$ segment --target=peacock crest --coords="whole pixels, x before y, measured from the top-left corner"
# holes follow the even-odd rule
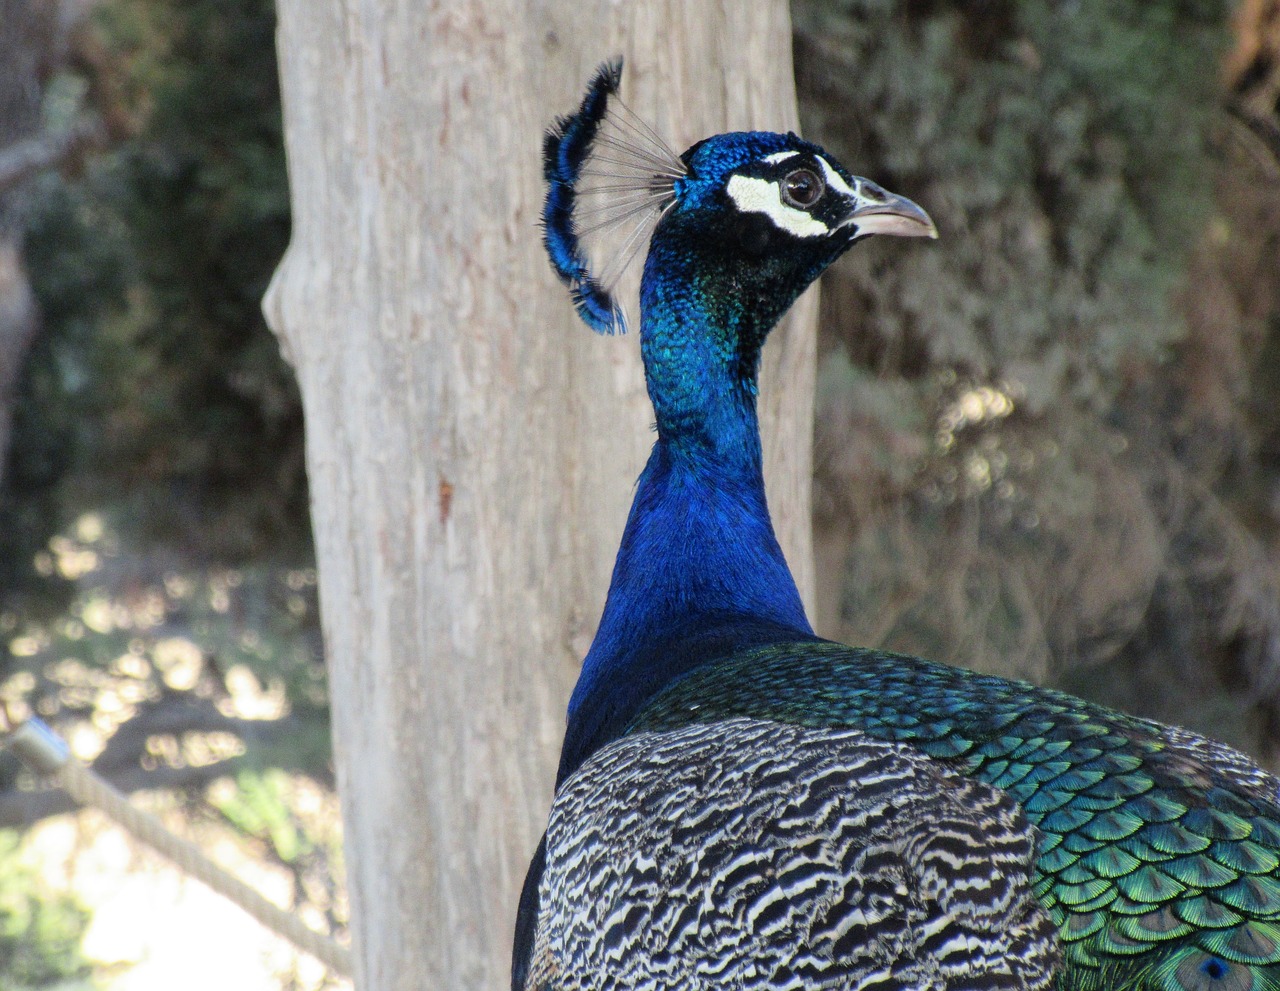
[[[686,166],[665,141],[621,99],[621,57],[599,66],[576,113],[558,119],[546,134],[543,149],[544,176],[548,189],[542,220],[545,246],[558,277],[569,287],[578,313],[591,328],[602,333],[624,333],[628,325],[626,308],[619,291],[632,262],[638,256],[661,217],[675,202],[675,183],[686,175]]]

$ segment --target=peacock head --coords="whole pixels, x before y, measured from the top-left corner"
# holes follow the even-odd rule
[[[800,292],[856,241],[874,234],[937,237],[935,226],[925,211],[913,202],[849,172],[820,147],[791,134],[750,132],[721,134],[697,143],[681,157],[687,173],[672,184],[672,204],[657,224],[652,239],[645,289],[663,273],[677,272],[700,287],[701,306],[719,308],[738,325],[739,335],[758,343]]]
[[[873,234],[937,237],[935,225],[920,206],[849,172],[820,147],[789,133],[739,132],[707,137],[679,156],[620,100],[621,59],[599,68],[577,113],[558,120],[544,144],[544,172],[549,189],[543,216],[545,242],[555,270],[570,287],[580,316],[597,331],[614,332],[625,329],[626,317],[615,290],[631,260],[649,243],[641,294],[647,304],[675,285],[677,295],[692,286],[694,300],[684,297],[683,304],[724,310],[723,319],[752,325],[758,339],[816,276],[855,242]]]
[[[717,135],[697,143],[680,157],[688,173],[673,183],[674,216],[702,213],[713,220],[719,216],[741,230],[744,254],[763,254],[773,245],[784,252],[798,246],[840,244],[846,246],[858,238],[876,233],[936,237],[936,230],[929,216],[916,203],[886,191],[869,180],[853,176],[819,147],[791,133],[745,132]]]

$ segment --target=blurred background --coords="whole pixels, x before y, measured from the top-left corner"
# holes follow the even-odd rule
[[[887,244],[852,254],[823,280],[814,509],[821,633],[1045,683],[1220,737],[1276,765],[1280,743],[1280,0],[794,0],[795,51],[803,131],[860,172],[926,205],[944,235],[936,251]],[[0,535],[0,731],[34,713],[51,723],[96,771],[314,927],[344,939],[347,920],[297,390],[258,304],[290,233],[270,0],[0,0]],[[325,988],[343,985],[104,822],[33,780],[10,754],[0,752],[0,989]]]

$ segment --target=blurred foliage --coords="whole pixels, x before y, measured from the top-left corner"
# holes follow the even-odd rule
[[[1231,38],[1226,0],[938,3],[927,0],[798,0],[793,5],[801,115],[806,132],[861,172],[927,205],[942,233],[939,248],[875,244],[854,253],[824,281],[814,519],[832,634],[995,672],[1055,683],[1256,749],[1276,708],[1280,653],[1279,574],[1265,559],[1280,527],[1269,493],[1280,483],[1280,461],[1225,412],[1213,436],[1203,429],[1208,408],[1241,409],[1265,334],[1243,317],[1207,331],[1206,311],[1227,314],[1225,282],[1255,300],[1273,299],[1275,247],[1257,236],[1278,228],[1238,215],[1245,185],[1280,203],[1274,182],[1261,181],[1231,151],[1223,127],[1221,67]],[[1197,340],[1242,341],[1238,364],[1192,359]],[[1253,479],[1253,504],[1239,505],[1242,473]]]
[[[293,881],[293,901],[313,928],[330,933],[345,931],[350,917],[345,892],[337,880],[345,876],[337,795],[330,789],[318,789],[313,782],[275,770],[241,772],[234,781],[211,790],[210,801],[213,808],[242,835],[253,838],[260,846],[262,858],[289,871]]]
[[[907,188],[928,202],[944,238],[946,250],[897,252],[860,285],[880,334],[918,352],[901,363],[905,374],[944,364],[981,379],[1014,367],[1033,405],[1068,399],[1101,406],[1115,393],[1124,362],[1162,356],[1182,332],[1169,298],[1214,195],[1208,133],[1218,89],[1217,67],[1226,41],[1227,2],[986,2],[968,5],[855,0],[799,6],[800,37],[821,59],[805,58],[805,127],[896,188]]]
[[[128,552],[97,515],[85,514],[70,533],[53,538],[50,550],[36,555],[37,570],[62,575],[75,588],[67,609],[49,621],[13,612],[0,612],[0,624],[11,658],[8,676],[0,681],[0,700],[10,720],[36,715],[55,726],[82,759],[92,760],[97,771],[124,777],[116,782],[127,789],[140,786],[199,787],[218,776],[275,767],[303,773],[332,788],[325,669],[317,621],[316,576],[313,568],[282,568],[264,564],[204,571],[187,568],[182,560]],[[0,755],[0,781],[13,782],[22,776],[12,756]]]
[[[258,307],[291,229],[270,0],[101,0],[73,39],[72,67],[46,83],[44,121],[54,131],[85,115],[105,120],[113,141],[107,150],[37,179],[24,195],[25,258],[43,319],[22,375],[0,509],[0,704],[10,721],[38,714],[66,738],[77,755],[122,790],[165,789],[176,797],[190,826],[232,827],[259,857],[292,877],[295,909],[319,930],[340,934],[346,927],[340,824],[333,788],[327,698],[310,539],[300,396]],[[0,957],[11,931],[32,961],[59,955],[75,970],[69,908],[43,893],[23,903],[0,856],[0,890],[13,891],[14,915],[0,903],[0,927],[22,910],[32,919],[0,931]],[[68,807],[64,795],[45,789],[7,753],[0,753],[0,823],[22,825]],[[281,975],[281,987],[314,987],[297,973]]]
[[[0,679],[0,710],[11,721],[38,715],[67,740],[74,754],[122,791],[161,790],[174,795],[188,829],[207,824],[232,828],[257,862],[283,870],[292,884],[293,908],[320,932],[342,934],[349,918],[342,883],[341,826],[333,778],[325,669],[318,626],[315,569],[261,564],[200,570],[180,556],[133,551],[92,512],[35,555],[36,570],[61,576],[72,588],[67,608],[53,617],[0,611],[0,633],[10,656],[8,675]],[[23,826],[72,806],[58,789],[47,789],[7,751],[0,751],[0,826]],[[316,988],[315,976],[304,979],[295,960],[293,973],[280,974],[281,987]],[[62,903],[38,891],[31,898],[52,913]]]
[[[9,991],[29,991],[63,985],[69,979],[86,977],[90,969],[79,948],[90,918],[69,896],[47,891],[32,867],[23,860],[19,852],[19,837],[12,831],[0,830],[0,986]]]
[[[184,554],[228,563],[265,558],[303,561],[310,555],[300,405],[295,384],[259,311],[260,299],[288,240],[289,214],[274,53],[274,12],[271,0],[111,0],[96,7],[91,33],[106,55],[92,80],[65,80],[50,89],[48,115],[67,114],[66,102],[106,92],[114,104],[101,112],[128,122],[134,133],[74,175],[44,175],[29,212],[26,259],[43,315],[43,329],[29,357],[17,410],[0,521],[0,587],[8,594],[33,587],[34,577],[18,570],[74,519],[86,510],[105,511],[130,542],[182,548]]]

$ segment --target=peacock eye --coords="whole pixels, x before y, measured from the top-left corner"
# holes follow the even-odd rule
[[[807,209],[813,206],[823,194],[825,187],[822,177],[810,169],[800,167],[786,175],[781,184],[782,198],[790,206],[801,209]]]

